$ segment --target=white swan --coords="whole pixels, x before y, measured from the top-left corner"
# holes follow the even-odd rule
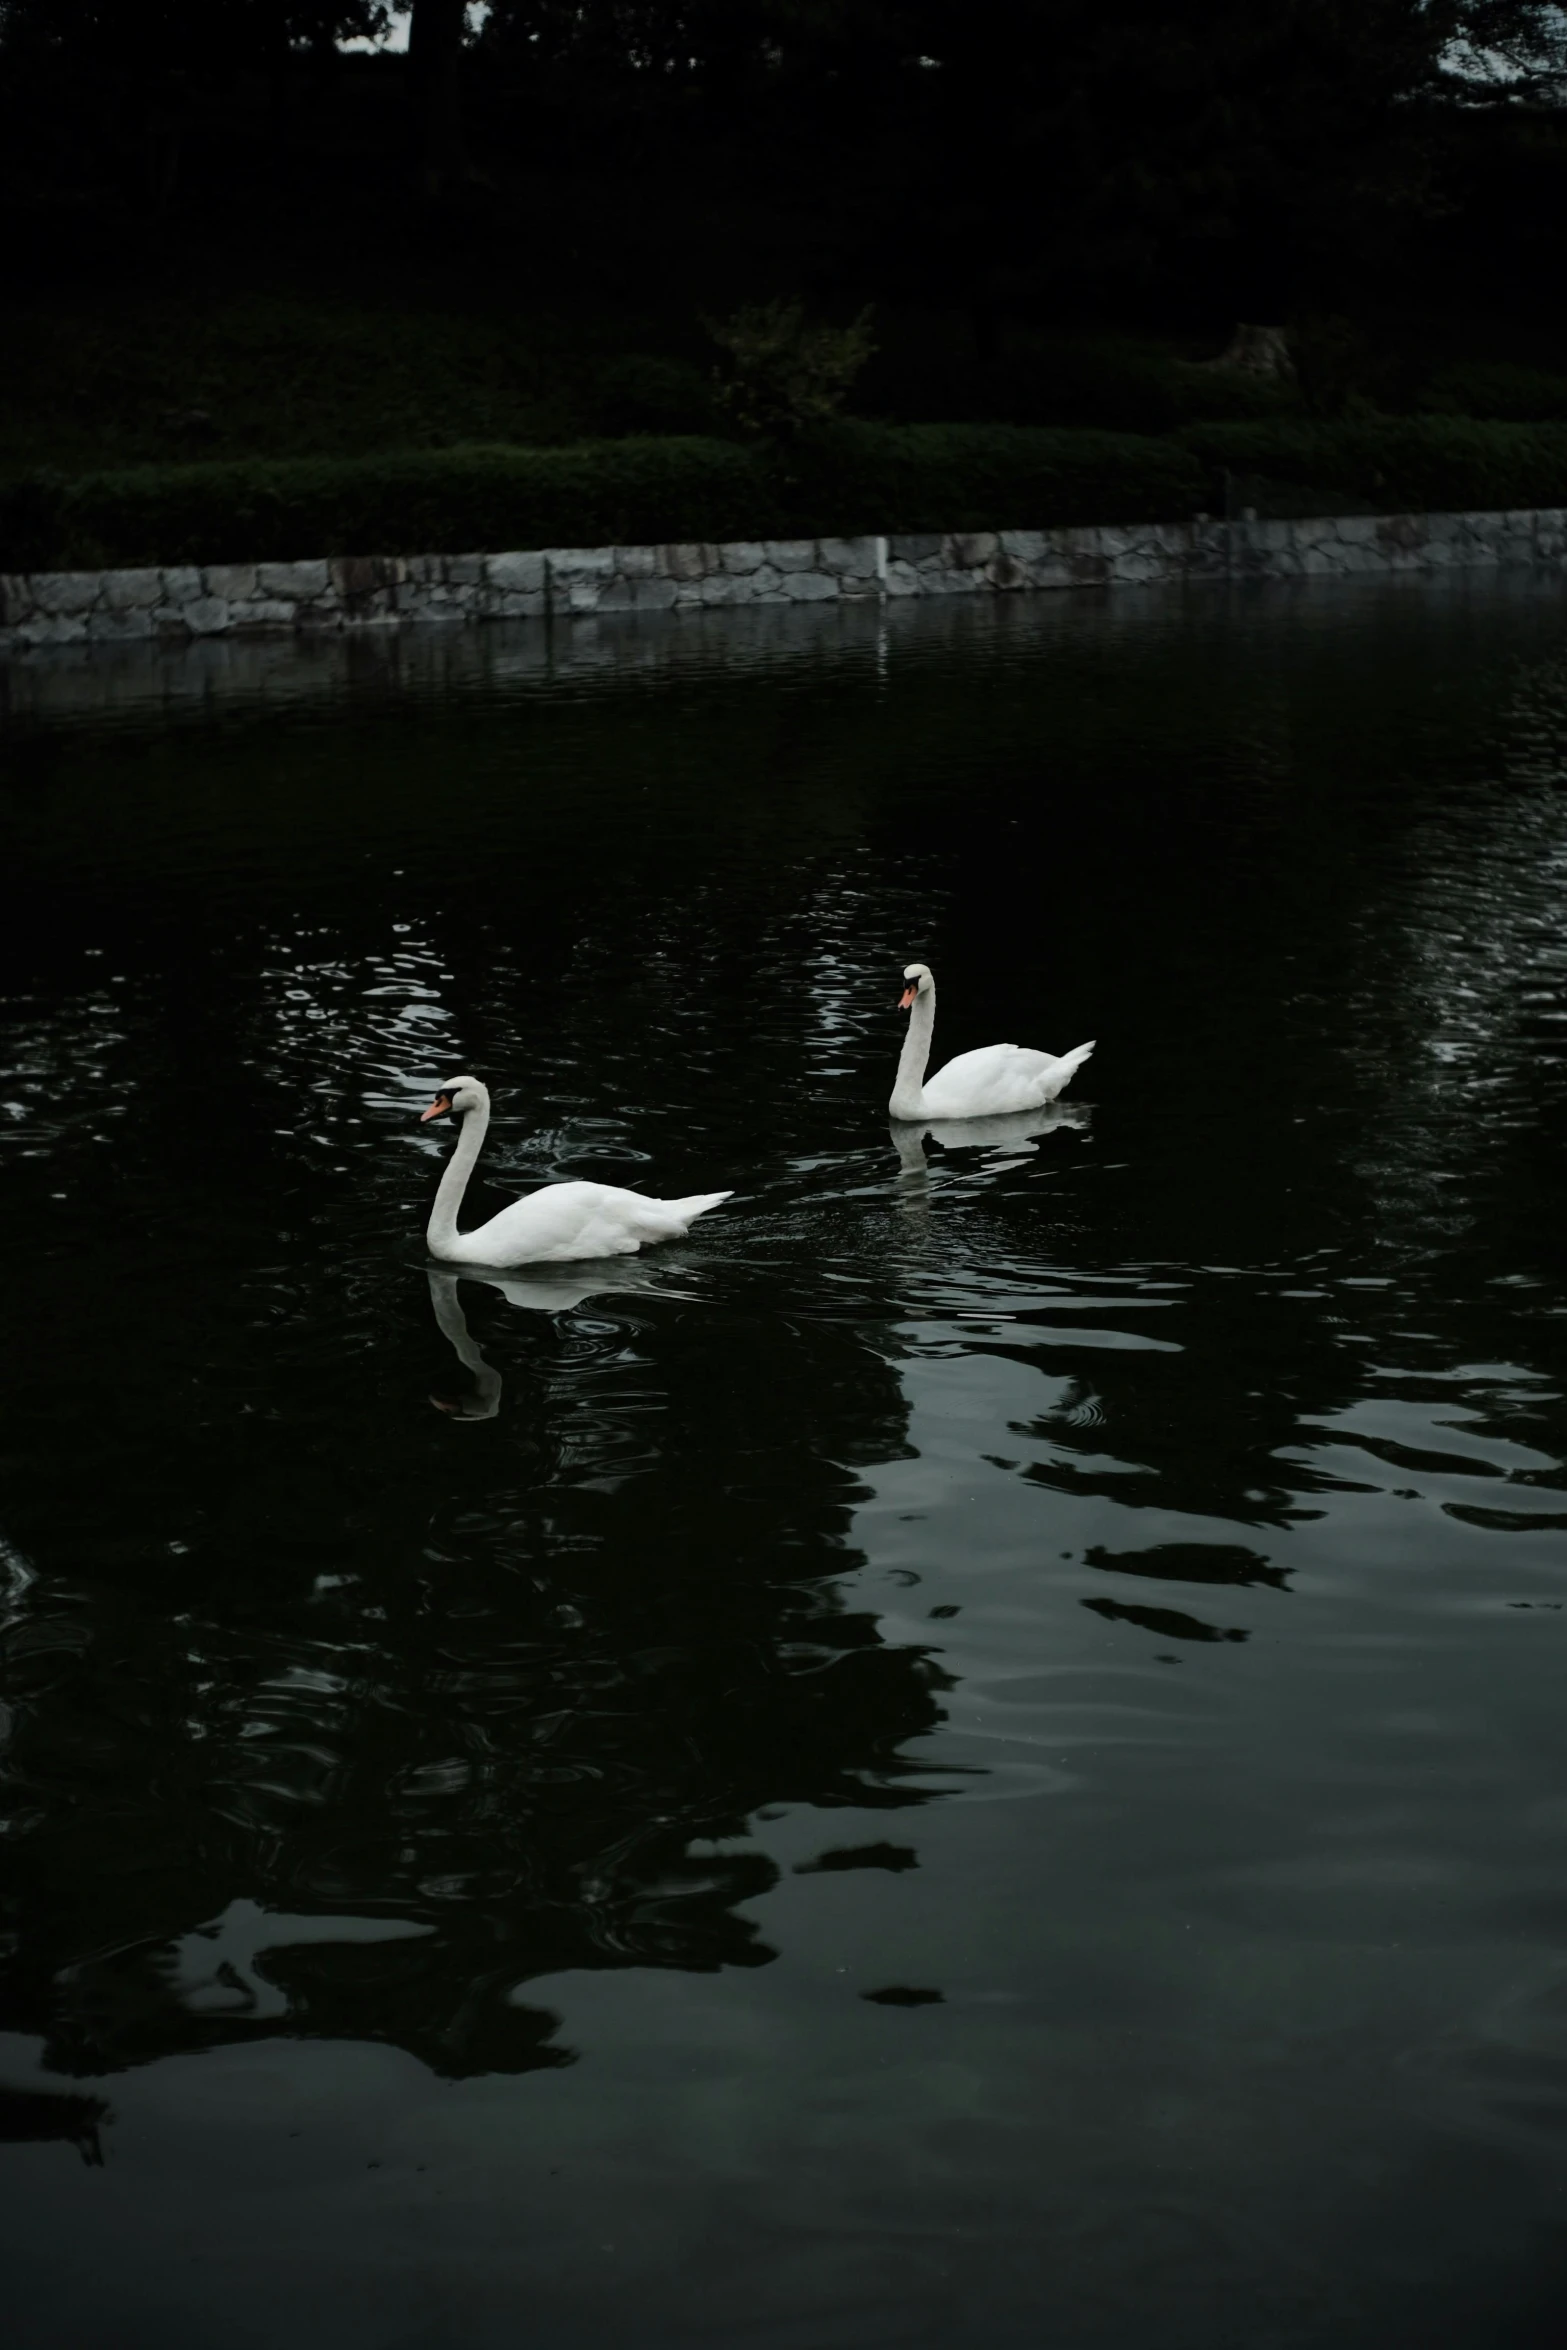
[[[442,1087],[420,1122],[455,1113],[463,1121],[459,1139],[439,1185],[425,1235],[431,1255],[442,1262],[500,1267],[537,1262],[566,1262],[634,1253],[645,1244],[683,1237],[692,1222],[733,1195],[728,1190],[666,1202],[619,1188],[580,1180],[549,1184],[508,1206],[474,1231],[460,1234],[455,1219],[490,1121],[490,1096],[482,1081],[460,1075]]]
[[[1092,1040],[1059,1057],[1008,1043],[981,1048],[956,1056],[926,1083],[924,1074],[930,1053],[936,1002],[934,979],[928,966],[917,963],[904,967],[905,988],[899,1008],[912,1011],[888,1111],[897,1121],[952,1120],[1001,1116],[1036,1108],[1054,1100],[1094,1049]]]

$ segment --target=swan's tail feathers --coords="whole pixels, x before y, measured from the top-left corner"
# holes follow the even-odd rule
[[[1051,1089],[1048,1098],[1054,1099],[1062,1092],[1080,1067],[1094,1052],[1096,1040],[1091,1040],[1080,1045],[1058,1059],[1055,1069],[1051,1073]]]
[[[678,1219],[683,1230],[700,1216],[716,1208],[733,1195],[732,1189],[709,1194],[695,1195],[666,1203],[672,1215]]]

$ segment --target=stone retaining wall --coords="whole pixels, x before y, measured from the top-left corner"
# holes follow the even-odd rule
[[[0,648],[307,631],[722,606],[858,601],[1236,577],[1282,579],[1508,566],[1567,566],[1567,509],[1364,517],[1061,528],[1050,530],[551,550],[481,555],[362,558],[0,576]]]

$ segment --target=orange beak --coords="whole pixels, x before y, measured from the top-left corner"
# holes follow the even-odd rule
[[[907,986],[900,1000],[899,1008],[905,1010],[910,1009],[916,1001],[917,987],[911,984]]]
[[[452,1106],[450,1095],[442,1094],[421,1114],[421,1124],[449,1113]]]

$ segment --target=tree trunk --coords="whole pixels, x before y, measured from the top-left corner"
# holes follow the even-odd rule
[[[414,0],[410,22],[409,53],[417,163],[421,184],[426,194],[435,198],[461,185],[466,171],[461,99],[461,61],[466,22],[466,0]]]

